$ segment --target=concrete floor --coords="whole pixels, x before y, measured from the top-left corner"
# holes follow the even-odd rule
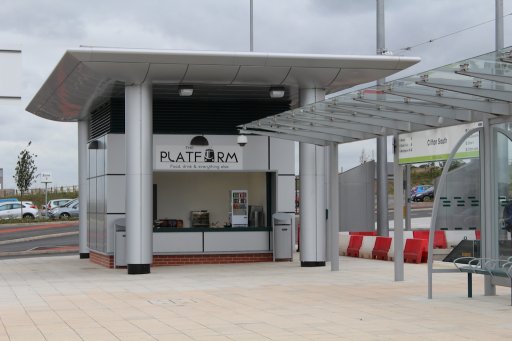
[[[466,298],[466,275],[461,273],[447,274],[434,274],[434,300],[427,300],[427,269],[425,264],[405,264],[405,282],[393,282],[393,262],[340,257],[340,272],[331,272],[329,266],[320,268],[300,268],[298,262],[216,265],[201,265],[153,268],[150,275],[127,276],[126,270],[108,270],[74,256],[49,257],[0,260],[0,340],[284,340],[496,340],[512,338],[512,312],[508,288],[499,287],[497,296],[483,297],[483,277],[474,277],[474,298]]]

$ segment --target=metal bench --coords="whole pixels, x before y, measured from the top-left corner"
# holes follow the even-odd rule
[[[454,264],[459,271],[467,273],[468,279],[468,297],[472,298],[472,275],[475,274],[488,275],[492,277],[506,277],[510,279],[511,293],[511,306],[512,304],[512,256],[505,260],[503,259],[492,259],[469,257],[459,257],[453,261]]]

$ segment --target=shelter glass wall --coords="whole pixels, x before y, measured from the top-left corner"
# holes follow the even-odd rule
[[[437,206],[437,216],[435,222],[435,226],[436,230],[474,231],[480,230],[481,220],[481,191],[480,176],[481,172],[480,157],[466,158],[457,157],[465,148],[467,144],[472,144],[478,141],[478,136],[478,132],[464,139],[453,159],[446,162],[445,167],[448,167],[448,172],[444,184],[436,185],[436,191],[440,191],[439,196],[440,200],[435,203]],[[476,240],[476,233],[471,233],[467,236],[473,236]]]
[[[511,239],[512,223],[512,138],[512,126],[509,122],[493,126],[493,130],[495,141],[494,177],[495,177],[495,203],[496,208],[495,212],[498,224],[493,229],[493,233],[497,234],[498,245],[497,245],[499,257],[505,259],[512,256],[512,243]]]

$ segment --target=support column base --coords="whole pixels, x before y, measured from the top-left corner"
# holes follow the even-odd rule
[[[80,253],[79,258],[82,259],[88,259],[90,258],[90,254],[88,253]]]
[[[302,261],[301,263],[301,267],[314,267],[325,266],[326,264],[326,262],[324,261]]]
[[[150,264],[128,264],[127,267],[128,274],[146,274],[150,273]]]

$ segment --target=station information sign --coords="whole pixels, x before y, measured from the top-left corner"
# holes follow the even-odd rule
[[[405,164],[420,163],[447,160],[454,147],[466,132],[474,128],[483,126],[481,122],[473,123],[447,127],[399,135],[399,164]],[[458,159],[479,157],[479,136],[476,132],[465,140],[454,157]]]
[[[41,182],[42,183],[52,183],[52,176],[50,172],[41,172],[40,176]]]

